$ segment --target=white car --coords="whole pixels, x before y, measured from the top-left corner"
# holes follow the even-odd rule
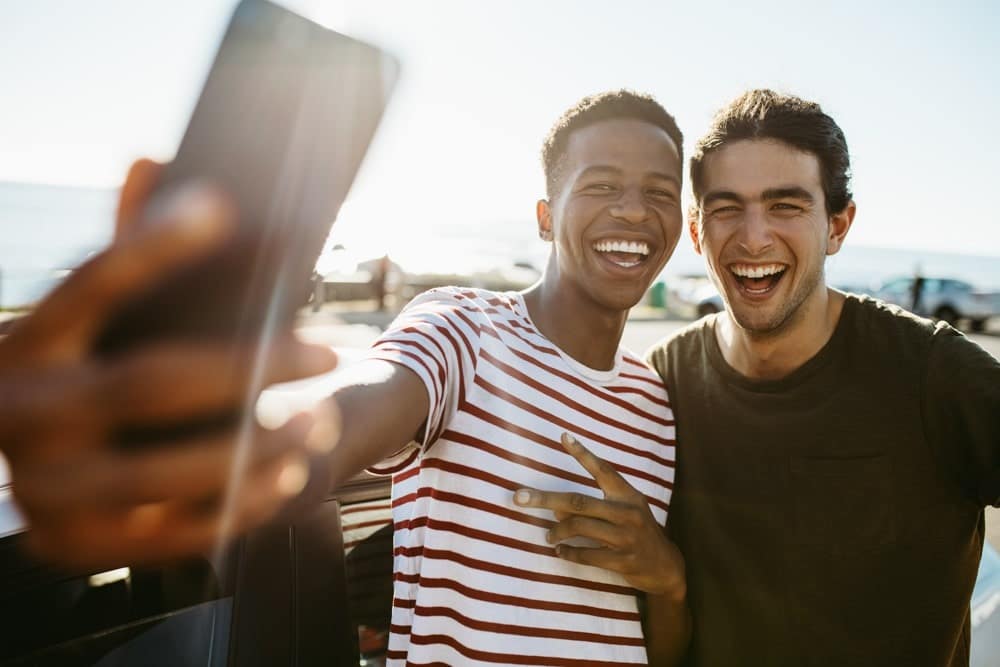
[[[971,331],[982,331],[987,320],[992,317],[1000,316],[1000,293],[975,289],[969,282],[948,278],[923,278],[923,285],[917,308],[913,310],[913,292],[914,276],[891,278],[872,292],[873,296],[887,302],[915,311],[919,315],[931,317],[956,325],[960,320],[968,319]]]

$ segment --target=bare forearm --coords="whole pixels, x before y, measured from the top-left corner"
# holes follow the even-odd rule
[[[415,437],[427,415],[429,399],[421,381],[414,373],[398,365],[379,361],[364,361],[354,369],[346,371],[342,384],[327,401],[327,407],[337,414],[340,424],[340,434],[327,458],[330,469],[331,481],[335,486],[400,450]]]
[[[692,622],[684,590],[673,594],[655,595],[647,595],[647,613],[644,626],[649,664],[659,667],[666,667],[680,664],[685,655],[691,638]]]

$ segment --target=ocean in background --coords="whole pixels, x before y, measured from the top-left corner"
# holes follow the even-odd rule
[[[67,272],[110,241],[118,190],[0,182],[0,307],[17,307],[35,302],[58,282]],[[407,271],[464,274],[526,262],[542,269],[548,247],[536,239],[533,220],[482,224],[473,228],[437,223],[431,218],[409,226],[409,236],[384,232],[376,227],[361,228],[350,221],[336,225],[318,267],[323,272],[344,263],[339,255],[359,261],[387,254]],[[841,252],[827,261],[829,283],[862,290],[895,275],[912,275],[918,266],[923,275],[964,279],[980,287],[1000,289],[1000,257],[981,256],[850,245],[850,239]],[[703,260],[695,254],[684,237],[663,274],[667,281],[674,275],[704,274]],[[328,250],[339,244],[348,252]]]

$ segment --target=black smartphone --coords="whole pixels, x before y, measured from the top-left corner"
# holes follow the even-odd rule
[[[371,141],[398,75],[398,62],[378,48],[320,26],[292,12],[264,0],[244,0],[236,7],[176,156],[157,185],[158,194],[192,181],[208,182],[224,190],[236,205],[240,223],[232,241],[213,255],[180,270],[117,312],[96,342],[96,352],[104,357],[117,355],[135,345],[158,339],[198,338],[254,340],[267,334],[268,327],[287,325],[308,297],[310,278],[321,249]]]

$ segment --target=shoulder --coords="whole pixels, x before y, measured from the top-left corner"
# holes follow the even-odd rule
[[[621,356],[623,372],[661,383],[660,379],[650,362],[628,349],[620,346],[619,348]]]
[[[645,355],[646,360],[663,375],[669,359],[696,354],[700,354],[703,348],[706,332],[711,332],[718,314],[713,314],[695,321],[673,332],[662,339],[649,348]]]
[[[422,293],[412,299],[399,314],[382,337],[391,337],[395,332],[409,332],[416,329],[438,336],[458,336],[471,348],[477,347],[482,334],[493,332],[511,321],[523,318],[522,303],[517,292],[497,292],[475,288],[448,286],[435,288]]]
[[[916,316],[898,307],[870,297],[847,294],[844,309],[851,308],[852,314],[849,328],[853,349],[897,372],[910,365],[936,375],[936,381],[942,381],[936,371],[947,368],[951,376],[965,368],[977,374],[981,371],[992,372],[1000,363],[981,347],[949,324]]]
[[[451,286],[445,286],[428,290],[416,296],[407,304],[402,313],[424,310],[460,310],[477,317],[486,317],[501,311],[509,311],[515,309],[517,301],[516,294],[495,292],[483,289]]]
[[[918,352],[927,350],[935,336],[947,330],[959,333],[944,323],[936,323],[929,319],[917,316],[899,307],[865,295],[846,294],[842,316],[849,318],[849,331],[860,339],[864,345],[881,349]]]

